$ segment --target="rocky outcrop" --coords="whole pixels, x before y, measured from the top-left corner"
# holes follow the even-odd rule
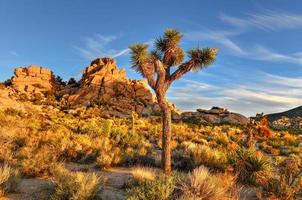
[[[14,74],[16,75],[12,78],[11,82],[12,84],[12,88],[20,92],[28,94],[32,94],[41,93],[49,91],[51,91],[54,85],[54,80],[52,72],[48,69],[43,68],[39,66],[30,66],[28,67],[24,67],[16,68]]]
[[[199,109],[198,108],[196,112],[184,112],[180,115],[176,117],[174,117],[174,120],[179,121],[190,122],[194,123],[207,124],[227,124],[240,125],[244,125],[248,123],[249,119],[240,114],[230,112],[226,109],[217,107],[213,107],[212,109],[208,110]]]
[[[5,86],[1,85],[0,86],[0,110],[5,110],[11,108],[17,109],[20,110],[24,110],[25,106],[25,103],[21,102],[18,101],[18,95],[16,91],[14,89],[10,88],[6,88]]]
[[[133,111],[141,115],[150,115],[159,111],[159,107],[147,85],[147,82],[142,80],[132,80],[128,79],[124,70],[120,70],[116,65],[115,60],[108,58],[99,58],[91,62],[90,66],[86,67],[84,71],[80,82],[80,86],[76,88],[72,87],[64,91],[65,95],[61,101],[62,105],[71,106],[81,105],[80,106],[98,105],[103,108],[104,114],[109,116],[126,117],[131,116]]]

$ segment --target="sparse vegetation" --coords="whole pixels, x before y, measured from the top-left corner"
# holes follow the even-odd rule
[[[97,175],[98,174],[92,173],[74,172],[70,172],[63,167],[59,165],[54,168],[52,172],[54,176],[53,180],[55,184],[55,190],[51,197],[52,200],[67,200],[71,199],[76,200],[90,200],[95,199],[96,195],[103,183],[102,178]]]
[[[180,188],[182,192],[180,199],[185,200],[201,199],[208,200],[218,200],[232,198],[230,192],[235,184],[234,180],[236,179],[233,176],[225,174],[221,174],[215,175],[210,173],[207,168],[202,166],[192,171],[194,172],[189,173],[184,182],[180,183],[181,187]]]
[[[301,191],[300,182],[301,166],[300,162],[302,150],[300,145],[302,138],[298,135],[285,132],[272,131],[271,138],[260,135],[254,135],[254,147],[246,148],[242,145],[246,141],[245,128],[228,125],[217,126],[188,124],[184,123],[175,123],[172,127],[174,134],[171,141],[173,155],[172,166],[176,171],[171,179],[163,176],[151,167],[161,167],[160,155],[161,143],[159,139],[161,128],[160,119],[144,119],[139,117],[135,118],[135,131],[133,131],[133,119],[103,119],[94,114],[100,112],[94,107],[70,113],[60,111],[44,110],[45,115],[38,111],[33,110],[26,113],[12,109],[0,112],[0,145],[0,164],[6,163],[13,168],[19,171],[21,176],[34,178],[41,177],[53,180],[57,188],[53,198],[66,195],[82,195],[82,193],[72,194],[74,187],[83,187],[75,184],[68,185],[68,181],[86,182],[83,177],[95,180],[99,180],[102,186],[103,180],[87,172],[79,172],[61,171],[67,174],[69,178],[64,180],[54,176],[53,167],[60,163],[66,163],[91,164],[97,167],[92,170],[100,170],[116,166],[141,166],[132,171],[135,182],[128,185],[129,199],[174,199],[191,195],[190,182],[198,170],[208,174],[206,183],[212,183],[219,189],[219,180],[223,179],[225,184],[228,177],[237,180],[230,189],[222,188],[229,199],[236,198],[236,189],[238,185],[252,186],[265,197],[274,196],[278,198],[298,196]],[[296,166],[294,170],[289,168]],[[190,176],[185,175],[190,172]],[[11,191],[6,189],[6,193]],[[226,177],[222,177],[226,173]]]

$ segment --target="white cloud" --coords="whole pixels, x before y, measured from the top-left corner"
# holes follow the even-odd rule
[[[9,51],[8,53],[11,55],[16,57],[20,55],[15,51]]]
[[[276,52],[258,44],[256,45],[250,45],[247,47],[240,45],[230,38],[240,34],[235,32],[216,31],[208,30],[203,30],[201,31],[189,32],[185,33],[185,37],[184,38],[188,41],[210,41],[218,45],[219,48],[223,48],[223,52],[228,52],[233,55],[241,57],[248,59],[257,60],[261,60],[271,62],[275,62],[288,63],[302,65],[302,53],[298,52],[291,54],[284,54]]]
[[[257,73],[252,83],[248,81],[238,84],[230,83],[223,85],[213,85],[201,82],[184,80],[182,86],[178,87],[172,86],[168,93],[168,99],[180,108],[184,110],[194,110],[199,107],[208,109],[213,106],[219,106],[227,108],[232,111],[241,113],[247,116],[253,116],[257,113],[273,113],[287,110],[302,104],[302,93],[300,92],[302,88],[301,79],[264,73]],[[293,85],[298,85],[298,89]]]
[[[290,55],[278,53],[268,49],[262,46],[258,45],[257,45],[254,50],[255,51],[251,51],[246,55],[256,60],[272,61],[277,62],[290,63],[295,64],[302,65],[302,56],[300,53],[288,54]]]
[[[119,36],[105,36],[100,34],[96,34],[91,37],[87,37],[85,40],[84,46],[83,47],[75,46],[74,47],[78,52],[84,59],[90,60],[94,59],[98,57],[111,57],[113,58],[121,56],[129,52],[128,48],[123,49],[119,49],[109,48],[109,44],[119,38],[117,37]]]
[[[214,41],[220,45],[221,45],[231,51],[232,53],[242,55],[240,54],[244,54],[243,50],[234,42],[228,37],[233,36],[237,33],[229,32],[206,30],[201,30],[203,31],[188,32],[184,34],[184,39],[188,41],[201,41],[203,40]]]
[[[241,29],[246,29],[254,27],[265,30],[274,31],[276,31],[284,29],[293,29],[302,28],[302,15],[297,14],[293,14],[280,11],[279,12],[277,11],[267,10],[261,13],[255,13],[247,14],[247,18],[237,17],[232,16],[222,13],[220,15],[220,19],[225,22],[234,26]]]

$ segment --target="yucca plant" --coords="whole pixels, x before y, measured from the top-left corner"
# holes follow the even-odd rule
[[[238,175],[238,181],[254,186],[263,185],[267,184],[268,181],[271,176],[272,172],[272,165],[270,161],[265,157],[259,153],[254,149],[250,149],[240,148],[230,155],[230,161],[233,166],[235,171]]]
[[[213,63],[216,57],[217,52],[217,48],[196,48],[192,49],[187,52],[188,60],[184,62],[185,53],[180,46],[180,42],[183,36],[180,32],[174,29],[166,29],[163,36],[157,39],[154,45],[155,49],[149,53],[147,44],[135,44],[129,47],[131,51],[131,59],[133,68],[145,78],[147,79],[149,85],[154,91],[156,95],[158,103],[161,109],[163,122],[162,139],[163,146],[162,155],[162,164],[166,175],[171,173],[171,152],[170,148],[171,134],[171,107],[165,96],[168,89],[174,81],[183,77],[187,73],[191,71],[197,71],[203,69]]]
[[[264,192],[265,192],[267,196],[273,196],[279,199],[285,199],[289,200],[293,199],[297,199],[297,195],[302,192],[302,163],[301,159],[297,156],[295,156],[291,155],[291,156],[287,158],[279,164],[277,166],[279,170],[278,172],[278,176],[276,176],[270,179],[269,183],[264,187]]]

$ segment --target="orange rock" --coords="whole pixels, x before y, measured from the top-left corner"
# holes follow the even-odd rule
[[[33,66],[16,68],[15,71],[15,75],[12,79],[12,86],[15,90],[26,93],[40,93],[52,90],[53,86],[54,80],[52,73],[49,69],[45,69],[38,66],[35,66],[31,65]]]

